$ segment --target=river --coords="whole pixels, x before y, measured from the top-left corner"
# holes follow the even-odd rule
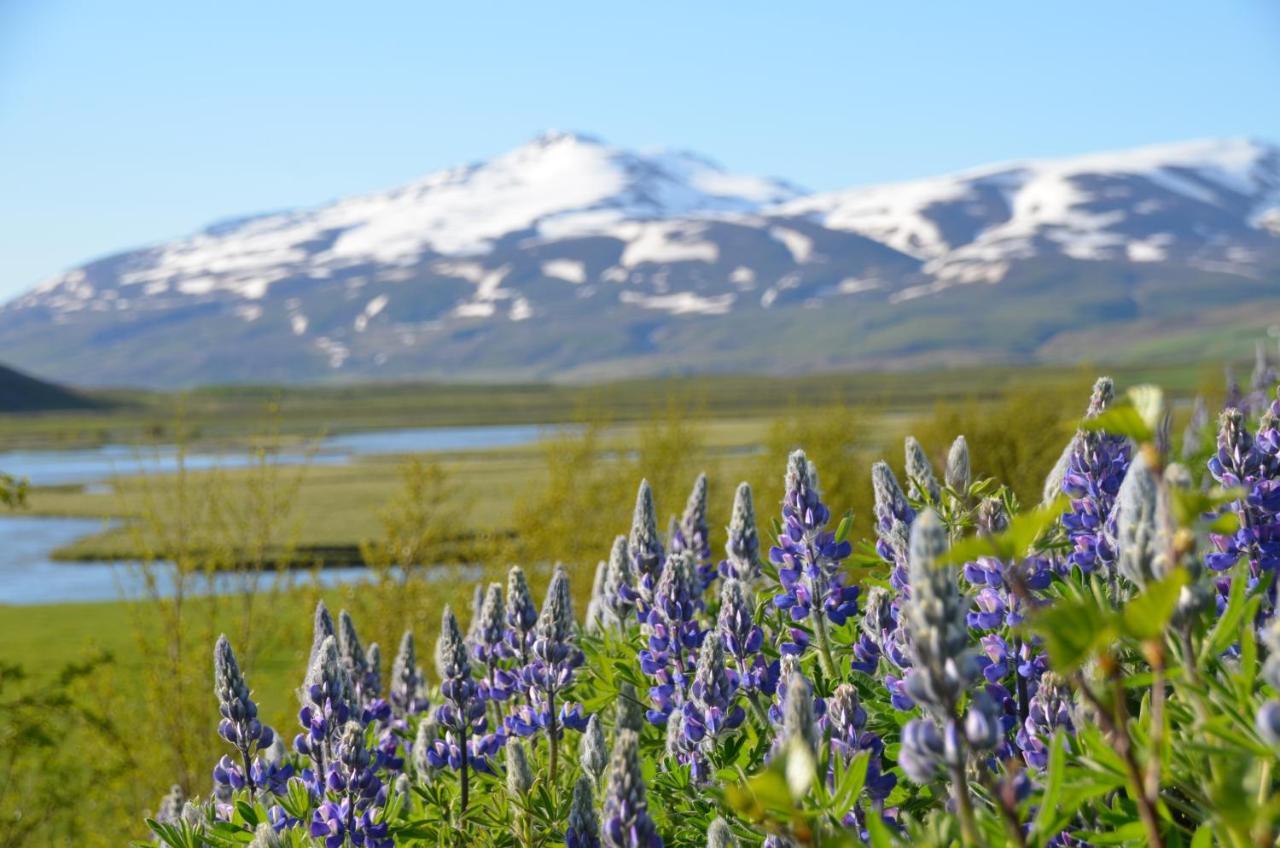
[[[39,604],[79,601],[97,601],[136,596],[142,589],[143,575],[135,564],[100,562],[61,562],[51,559],[52,550],[105,527],[104,522],[90,519],[27,516],[19,513],[0,517],[0,604]],[[536,441],[545,429],[534,425],[516,425],[385,430],[342,434],[320,439],[309,451],[281,452],[279,462],[341,464],[360,456],[431,453],[516,446]],[[174,448],[142,449],[118,445],[60,451],[0,451],[0,470],[17,477],[26,477],[33,486],[73,485],[88,486],[104,485],[114,476],[173,473],[177,468],[178,456]],[[187,453],[185,467],[194,470],[243,467],[254,460],[248,453]],[[359,579],[368,572],[360,568],[333,568],[321,570],[319,577],[325,584]],[[215,591],[235,591],[243,578],[226,574],[216,580]],[[165,563],[158,565],[162,585],[167,579]]]

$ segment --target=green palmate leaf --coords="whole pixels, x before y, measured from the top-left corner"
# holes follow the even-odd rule
[[[1088,431],[1103,432],[1112,435],[1129,437],[1138,442],[1150,442],[1154,437],[1154,430],[1147,424],[1139,410],[1130,405],[1119,405],[1105,411],[1096,417],[1084,420],[1080,424],[1080,429]]]
[[[1113,641],[1117,631],[1116,615],[1109,609],[1104,608],[1093,595],[1084,595],[1079,597],[1065,597],[1035,614],[1029,621],[1029,629],[1043,639],[1052,667],[1061,674],[1070,674],[1079,668],[1100,646]]]
[[[1176,568],[1167,576],[1158,581],[1151,583],[1138,595],[1125,604],[1121,616],[1122,630],[1126,636],[1142,641],[1160,638],[1165,631],[1175,610],[1182,590],[1188,584],[1189,576],[1184,568]]]
[[[972,561],[984,556],[988,556],[1003,560],[1019,559],[1027,554],[1032,547],[1061,516],[1066,507],[1067,498],[1061,496],[1031,511],[1022,513],[1012,518],[1007,529],[1002,533],[990,536],[978,535],[962,540],[953,545],[941,561],[948,564],[959,564]]]

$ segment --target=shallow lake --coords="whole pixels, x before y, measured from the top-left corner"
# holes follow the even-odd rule
[[[0,604],[36,604],[77,601],[94,601],[136,596],[142,585],[142,575],[135,565],[100,562],[57,562],[51,559],[52,550],[105,527],[104,522],[90,519],[23,516],[19,514],[0,517]],[[309,452],[284,452],[276,457],[280,462],[343,464],[359,456],[429,453],[516,446],[537,440],[545,428],[528,425],[402,429],[341,434],[318,440]],[[109,445],[98,448],[61,451],[0,451],[0,471],[28,479],[33,486],[68,485],[98,486],[113,477],[149,473],[171,473],[177,469],[177,453],[172,447],[150,448]],[[193,470],[242,467],[254,461],[249,454],[190,452],[185,459],[186,467]],[[368,573],[359,567],[322,569],[319,579],[327,584],[357,579]],[[215,582],[214,591],[235,591],[243,585],[241,576],[224,574]]]

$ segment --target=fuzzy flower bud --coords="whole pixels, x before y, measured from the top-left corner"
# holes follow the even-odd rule
[[[663,545],[658,531],[655,505],[651,488],[647,480],[642,480],[638,489],[632,524],[628,541],[628,551],[633,567],[638,579],[650,578],[656,583],[664,556]]]
[[[712,821],[707,834],[707,848],[739,848],[739,842],[733,834],[727,821],[722,817],[718,817]]]
[[[313,626],[313,639],[308,660],[308,669],[312,666],[325,638],[336,636],[334,622],[323,600],[317,603],[314,613]]]
[[[599,783],[608,764],[608,753],[602,727],[598,715],[593,715],[589,718],[586,729],[579,742],[579,759],[584,773],[590,776],[593,781]]]
[[[907,436],[904,441],[905,471],[910,488],[910,496],[915,500],[935,504],[939,502],[941,495],[940,488],[931,464],[922,446],[913,436]]]
[[[733,577],[750,584],[760,578],[760,545],[751,489],[749,483],[741,482],[736,490],[731,519],[727,528],[725,549],[727,558],[720,566],[721,576],[727,578]]]
[[[523,744],[517,739],[512,738],[508,740],[505,746],[506,770],[506,785],[508,794],[512,799],[523,798],[531,791],[534,779]]]
[[[956,574],[938,566],[937,561],[947,550],[947,531],[937,513],[930,509],[920,515],[912,527],[909,556],[911,595],[903,606],[905,624],[911,643],[912,670],[907,677],[907,689],[912,698],[931,709],[940,717],[950,716],[961,693],[973,678],[976,671],[970,651],[966,618],[969,601],[960,590]]]
[[[959,435],[953,442],[948,453],[945,474],[945,481],[948,488],[957,493],[962,495],[966,493],[971,483],[970,453],[965,436]]]
[[[521,568],[514,565],[509,569],[506,600],[507,642],[513,653],[522,660],[526,659],[529,644],[532,640],[532,632],[538,616],[526,576]]]

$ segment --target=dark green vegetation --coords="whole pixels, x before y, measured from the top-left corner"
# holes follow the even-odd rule
[[[97,410],[103,408],[106,404],[87,395],[52,383],[43,381],[0,364],[0,414],[57,412]]]

